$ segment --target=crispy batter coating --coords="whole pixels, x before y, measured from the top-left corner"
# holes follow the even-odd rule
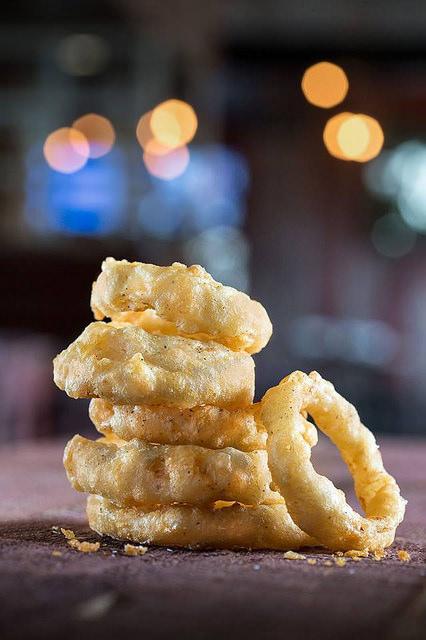
[[[242,352],[236,353],[224,346],[211,342],[206,343],[175,336],[154,335],[132,325],[116,326],[112,323],[96,322],[90,324],[74,342],[54,359],[54,378],[56,385],[73,398],[86,398],[101,397],[117,404],[136,404],[171,405],[186,408],[202,404],[208,404],[226,407],[240,407],[252,404],[254,389],[254,362],[250,356]]]
[[[260,303],[251,299],[245,294],[215,281],[201,266],[195,265],[191,267],[178,263],[165,267],[123,260],[119,261],[108,257],[102,264],[102,271],[92,288],[91,306],[96,319],[107,317],[116,318],[117,314],[124,312],[142,312],[147,309],[153,309],[158,317],[175,325],[179,334],[192,335],[202,334],[223,344],[234,350],[244,350],[250,353],[258,353],[267,343],[272,333],[272,326],[266,311]]]
[[[268,505],[249,507],[236,504],[222,508],[206,507],[202,508],[189,505],[169,505],[151,510],[132,507],[119,507],[102,497],[91,494],[87,502],[87,513],[90,527],[99,534],[133,542],[195,548],[215,548],[292,549],[317,545],[316,541],[301,531],[291,519],[284,504]]]
[[[322,544],[334,550],[379,550],[393,543],[396,528],[403,518],[406,504],[393,477],[386,472],[373,435],[361,422],[355,408],[336,392],[332,384],[322,379],[316,371],[309,375],[296,371],[288,376],[276,387],[269,390],[262,400],[261,419],[268,432],[267,445],[269,464],[274,482],[285,499],[290,515],[299,527],[317,539]],[[304,411],[311,415],[320,429],[327,435],[338,448],[354,479],[356,494],[367,517],[362,517],[347,504],[344,493],[336,488],[330,480],[316,473],[310,460],[311,452],[310,446],[301,434],[300,425]]]
[[[196,506],[210,504],[217,500],[236,501],[246,504],[274,503],[283,501],[281,496],[270,489],[271,478],[267,463],[266,451],[242,452],[232,448],[215,450],[189,445],[171,446],[150,444],[135,440],[129,442],[104,440],[92,441],[76,434],[65,447],[64,464],[69,481],[76,490],[100,495],[122,506],[170,504],[175,502],[192,504]]]
[[[266,430],[255,421],[258,405],[232,410],[211,406],[200,406],[189,409],[182,409],[175,407],[144,405],[114,405],[103,399],[93,399],[90,404],[89,414],[98,431],[105,435],[114,434],[125,440],[139,439],[146,442],[173,445],[195,445],[215,449],[234,447],[244,451],[251,451],[266,448]]]

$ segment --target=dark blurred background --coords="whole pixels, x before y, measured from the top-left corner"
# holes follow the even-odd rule
[[[0,29],[0,230],[1,236],[0,295],[0,442],[88,430],[87,402],[70,400],[52,384],[51,358],[90,322],[90,287],[107,255],[167,265],[174,260],[201,264],[221,281],[247,291],[266,306],[275,327],[269,346],[257,357],[257,397],[292,369],[317,369],[357,406],[365,422],[376,432],[424,434],[426,355],[426,4],[390,0],[386,2],[241,0],[211,2],[135,0],[36,2],[16,1],[6,8]],[[135,132],[141,116],[172,97],[190,104],[198,118],[198,130],[187,146],[161,158],[142,149]],[[78,171],[56,157],[56,169],[49,165],[48,135],[90,112],[102,116],[115,131],[115,143],[99,157],[84,158]],[[342,111],[373,116],[384,132],[384,146],[359,162],[338,139],[353,161],[332,156],[322,141],[326,121]],[[329,109],[308,102],[300,86],[305,70],[323,60],[342,67],[350,85],[345,99]]]

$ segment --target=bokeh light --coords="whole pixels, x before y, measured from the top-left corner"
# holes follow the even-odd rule
[[[399,215],[395,213],[390,213],[383,216],[376,221],[371,232],[371,239],[374,246],[378,253],[386,257],[393,258],[399,258],[409,253],[414,247],[416,243],[416,233],[406,225]]]
[[[89,113],[75,120],[72,125],[73,129],[80,131],[86,138],[89,144],[89,158],[98,158],[107,154],[113,147],[115,140],[115,131],[110,121],[106,118],[97,114]]]
[[[146,145],[154,138],[150,123],[151,121],[152,111],[149,111],[142,116],[139,120],[136,129],[136,136],[139,143],[144,150]]]
[[[159,142],[154,138],[152,138],[145,144],[144,149],[147,155],[151,155],[162,156],[174,152],[169,147],[165,146]]]
[[[357,115],[353,115],[343,121],[338,129],[337,140],[339,146],[345,156],[350,159],[357,159],[361,154],[365,152],[368,146],[370,139],[369,129],[363,118]]]
[[[341,125],[349,118],[353,116],[353,114],[349,112],[342,112],[329,119],[325,126],[323,133],[323,137],[324,143],[329,153],[336,158],[346,160],[348,159],[340,147],[338,140],[338,135]]]
[[[67,127],[63,127],[51,133],[47,138],[44,144],[43,150],[45,158],[50,167],[59,172],[68,174],[76,172],[86,164],[89,156],[89,144],[85,136],[79,131],[75,129]]]
[[[56,56],[58,66],[66,73],[76,76],[90,76],[101,72],[105,67],[110,56],[109,46],[105,40],[99,36],[94,34],[71,34],[60,41],[57,49]]]
[[[359,162],[367,162],[378,156],[382,149],[384,142],[384,136],[382,128],[378,121],[370,116],[362,114],[359,114],[369,131],[369,140],[366,149],[354,159]]]
[[[184,146],[176,149],[172,150],[165,154],[150,153],[146,150],[143,156],[145,165],[148,171],[153,176],[165,180],[172,180],[183,174],[187,168],[189,163],[190,157],[188,147]]]
[[[375,160],[365,172],[364,176],[367,186],[372,192],[390,200],[397,209],[405,224],[413,230],[422,234],[426,233],[426,144],[416,140],[409,140],[400,144],[394,150],[389,150],[379,158]]]
[[[363,114],[355,114],[348,112],[342,112],[329,119],[323,131],[323,138],[325,146],[331,155],[339,159],[360,162],[367,162],[373,159],[381,152],[384,142],[384,136],[383,131],[378,121],[370,116]]]
[[[190,142],[193,138],[196,132],[198,125],[197,117],[192,107],[183,101],[172,99],[159,104],[153,111],[150,120],[150,127],[156,140],[165,146],[174,149]]]
[[[349,86],[348,80],[346,75],[342,68],[330,62],[322,61],[308,68],[303,75],[301,86],[306,99],[313,105],[323,108],[330,108],[342,102],[345,98],[347,94]]]

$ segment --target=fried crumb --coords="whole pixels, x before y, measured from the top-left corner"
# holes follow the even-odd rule
[[[331,566],[333,565],[332,561],[328,560],[327,559],[324,563],[325,566]]]
[[[402,562],[408,562],[411,560],[411,556],[410,555],[406,550],[402,549],[398,549],[397,552],[398,559]]]
[[[350,558],[354,560],[358,560],[362,558],[368,557],[368,551],[364,550],[357,550],[353,549],[355,550],[349,550],[344,553],[344,556]]]
[[[375,560],[378,561],[382,560],[386,555],[386,552],[383,550],[376,550],[373,555]]]
[[[62,556],[62,552],[57,550],[53,550],[51,555],[57,557]]]
[[[345,558],[341,557],[336,557],[334,560],[335,564],[340,567],[344,567],[345,566],[347,561]]]
[[[84,553],[88,553],[97,552],[100,547],[100,543],[98,542],[93,543],[85,541],[81,542],[77,538],[67,539],[68,544],[74,549],[80,552]]]
[[[143,555],[147,552],[148,548],[149,547],[143,546],[138,546],[130,544],[125,544],[124,549],[124,553],[129,556],[136,556]]]
[[[299,553],[290,550],[284,553],[284,558],[290,560],[303,560],[307,557]]]
[[[313,558],[308,558],[307,563],[310,565],[315,565],[317,564],[317,560]]]
[[[74,531],[73,531],[69,529],[65,529],[61,527],[61,532],[67,540],[71,540],[76,538]]]

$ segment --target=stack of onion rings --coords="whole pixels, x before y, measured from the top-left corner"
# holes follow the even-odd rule
[[[54,382],[73,398],[91,398],[89,416],[102,437],[95,442],[77,435],[65,446],[64,463],[70,483],[76,490],[89,493],[87,512],[90,526],[98,533],[134,542],[191,547],[295,549],[319,544],[334,550],[359,549],[377,551],[392,543],[406,506],[395,480],[385,471],[373,435],[362,425],[354,408],[334,391],[334,387],[316,374],[293,373],[265,394],[261,404],[254,404],[254,363],[251,356],[268,342],[272,327],[265,309],[246,295],[216,282],[200,267],[175,263],[167,267],[107,259],[92,290],[91,306],[96,319],[54,362]],[[361,517],[348,506],[344,495],[327,478],[317,475],[310,462],[310,449],[317,444],[317,430],[308,418],[309,414],[340,450],[354,478],[356,493],[367,516]]]

